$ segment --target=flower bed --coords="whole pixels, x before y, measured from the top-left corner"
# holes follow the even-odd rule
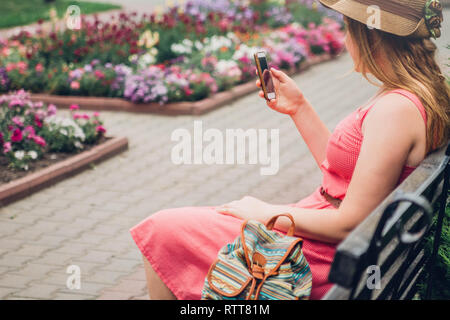
[[[80,113],[78,105],[72,105],[71,116],[60,116],[54,104],[45,105],[41,102],[32,102],[28,94],[22,90],[9,95],[0,96],[0,148],[0,200],[2,204],[14,198],[18,198],[40,188],[43,183],[47,185],[75,172],[91,163],[111,155],[126,147],[127,141],[122,139],[114,139],[105,137],[106,131],[98,113],[91,115]]]
[[[175,102],[162,105],[158,103],[134,103],[125,99],[117,98],[85,97],[52,95],[44,94],[33,94],[30,98],[34,101],[43,101],[48,103],[52,103],[64,108],[69,108],[72,102],[76,100],[81,107],[86,110],[119,111],[142,113],[155,113],[167,115],[199,115],[204,114],[233,101],[250,93],[259,90],[255,85],[253,81],[232,87],[230,90],[216,93],[209,97],[198,101],[190,102]],[[320,63],[333,58],[333,57],[323,53],[322,55],[314,57],[302,64],[300,68],[288,70],[287,72],[292,75],[302,71],[315,64]]]
[[[296,69],[313,57],[321,54],[334,55],[343,49],[343,35],[340,22],[328,17],[315,7],[316,1],[288,1],[282,5],[280,1],[268,0],[239,1],[221,0],[213,1],[191,0],[166,12],[157,11],[150,14],[120,14],[119,18],[107,22],[95,21],[84,21],[82,30],[54,30],[49,33],[38,29],[35,35],[23,33],[0,43],[0,91],[16,90],[22,88],[33,92],[55,95],[121,98],[136,104],[156,103],[162,105],[170,103],[199,101],[254,79],[253,53],[258,50],[267,50],[272,66],[285,69]]]

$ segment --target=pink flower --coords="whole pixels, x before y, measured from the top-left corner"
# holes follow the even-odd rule
[[[3,153],[5,154],[11,151],[12,149],[12,147],[10,142],[7,142],[3,144]]]
[[[74,113],[73,115],[73,119],[79,119],[83,118],[81,114],[79,113]]]
[[[106,132],[106,129],[101,125],[100,125],[96,127],[96,132],[102,134]]]
[[[32,139],[35,135],[35,129],[31,126],[30,125],[24,128],[23,132],[28,134],[27,137],[28,139]]]
[[[56,114],[57,113],[57,109],[55,105],[54,104],[50,104],[49,106],[48,104],[47,112],[47,116],[51,116]]]
[[[14,99],[10,101],[9,106],[11,108],[17,106],[23,106],[24,104],[24,102],[22,100],[18,99]]]
[[[27,68],[27,63],[22,61],[19,61],[17,64],[18,70],[19,68],[19,73],[22,74],[24,74]]]
[[[93,115],[93,117],[98,118],[100,116],[99,112],[94,112]]]
[[[80,108],[79,105],[75,104],[72,104],[70,107],[71,112],[72,111],[81,109]]]
[[[23,126],[23,122],[21,120],[19,116],[16,116],[12,118],[12,122],[18,126],[22,127]]]
[[[71,89],[75,90],[79,90],[80,88],[80,83],[77,81],[72,81],[70,85]]]
[[[38,136],[34,136],[33,139],[35,143],[43,147],[47,146],[46,145],[46,142],[42,137]]]
[[[37,102],[36,102],[33,104],[32,105],[33,108],[39,108],[43,107],[43,102],[41,101]]]
[[[35,67],[35,71],[39,73],[43,72],[43,68],[44,69],[42,64],[40,63],[38,63]]]
[[[6,67],[6,71],[9,72],[15,69],[16,68],[16,64],[11,62],[7,64]]]
[[[11,137],[11,141],[14,142],[19,142],[21,141],[23,137],[22,132],[19,128],[16,128],[13,132],[12,136]]]

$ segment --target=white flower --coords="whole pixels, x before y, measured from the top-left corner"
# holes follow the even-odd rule
[[[68,134],[67,130],[63,128],[61,128],[59,132],[64,135],[67,136]]]
[[[254,52],[255,53],[260,51],[264,51],[263,50],[262,48],[251,48],[244,44],[242,44],[237,51],[236,50],[232,58],[233,60],[237,61],[242,58],[245,57],[250,58],[248,59],[253,59]]]
[[[36,151],[32,150],[33,151],[29,151],[28,154],[33,160],[37,159],[38,155],[38,153]]]
[[[195,48],[200,51],[201,50],[205,47],[203,45],[200,41],[196,41],[195,44]]]
[[[75,147],[79,149],[83,149],[83,144],[79,141],[75,141],[74,144]]]
[[[180,55],[187,54],[191,54],[192,52],[192,46],[188,46],[181,43],[182,44],[172,44],[171,47],[171,51],[175,53],[176,54]]]
[[[144,69],[153,64],[156,62],[156,58],[155,58],[158,53],[157,49],[155,48],[149,51],[151,52],[145,53],[145,54],[140,56],[138,61],[138,65],[140,69]]]
[[[14,154],[15,158],[19,160],[22,160],[24,158],[25,154],[26,153],[22,150],[20,151],[16,151]]]
[[[191,47],[193,46],[193,42],[192,41],[188,39],[184,39],[182,42],[182,44],[186,46],[187,47]]]
[[[83,131],[80,127],[74,120],[70,118],[53,115],[54,116],[47,117],[44,121],[49,124],[51,129],[55,129],[62,133],[61,130],[65,130],[69,135],[69,132],[73,132],[73,136],[83,141],[85,140],[85,135]]]

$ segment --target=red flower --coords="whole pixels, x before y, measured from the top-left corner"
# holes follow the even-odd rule
[[[100,125],[96,127],[96,132],[100,134],[104,134],[106,131],[106,129],[101,125]]]
[[[36,126],[40,128],[42,127],[42,122],[36,114],[35,117],[34,121]]]
[[[80,109],[79,105],[75,104],[73,104],[69,107],[71,111],[75,110],[79,110]]]
[[[18,128],[16,128],[13,132],[12,136],[11,137],[11,141],[14,142],[19,142],[21,141],[23,137],[22,135],[22,131]]]
[[[94,75],[95,73],[95,75],[98,79],[102,79],[106,77],[105,76],[100,70],[95,70]]]

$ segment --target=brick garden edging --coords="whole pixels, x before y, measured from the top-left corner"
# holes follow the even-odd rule
[[[52,185],[66,178],[74,175],[89,167],[92,163],[98,163],[128,149],[128,138],[120,137],[122,138],[112,138],[103,143],[83,152],[49,166],[33,173],[0,186],[0,207],[30,195],[35,192]]]
[[[120,111],[142,113],[153,113],[169,115],[201,115],[218,108],[250,93],[257,91],[258,89],[255,85],[254,80],[237,86],[227,91],[217,93],[212,96],[196,102],[184,102],[172,103],[161,105],[157,103],[137,104],[121,98],[88,97],[80,96],[66,96],[43,94],[31,94],[31,100],[36,102],[41,101],[48,104],[52,103],[56,105],[60,108],[67,108],[74,103],[78,104],[83,110],[104,111]],[[316,64],[336,58],[327,54],[322,55],[309,58],[298,70],[291,70],[287,72],[290,76],[303,71]]]

